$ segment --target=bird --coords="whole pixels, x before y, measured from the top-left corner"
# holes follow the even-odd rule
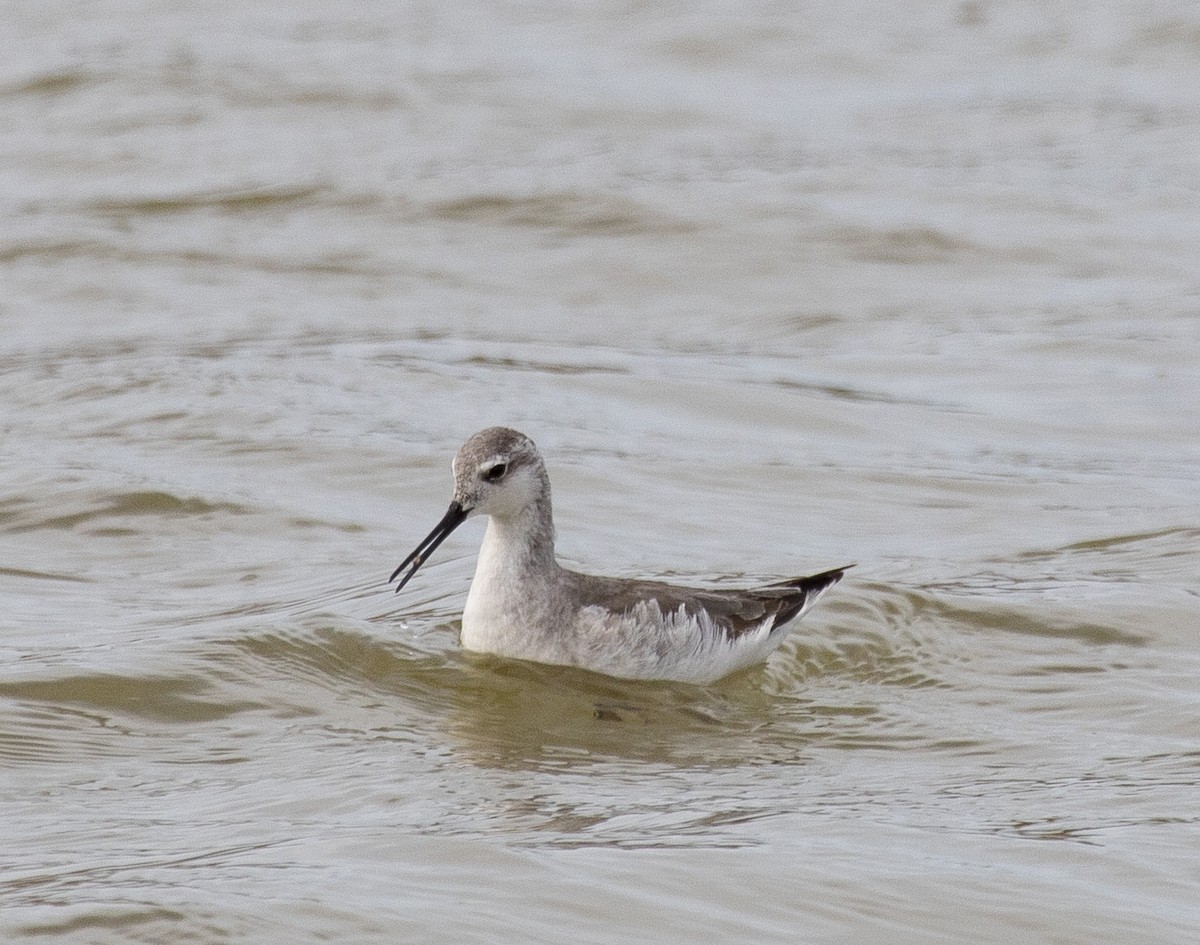
[[[659,581],[597,576],[568,569],[557,562],[549,476],[541,454],[530,437],[508,427],[489,427],[469,437],[453,458],[454,497],[444,517],[391,574],[388,584],[399,578],[397,593],[409,582],[434,551],[460,524],[473,515],[487,515],[488,523],[462,616],[460,640],[463,649],[545,664],[575,667],[623,679],[710,683],[767,658],[786,636],[786,628],[807,612],[824,592],[843,578],[848,566],[746,589],[686,587]]]

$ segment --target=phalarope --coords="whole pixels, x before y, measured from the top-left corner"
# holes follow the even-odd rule
[[[467,649],[550,664],[575,666],[616,677],[708,683],[766,658],[785,638],[784,627],[804,614],[824,591],[842,578],[845,567],[745,590],[691,588],[658,582],[594,576],[565,569],[556,561],[549,478],[540,454],[531,439],[509,428],[491,427],[468,438],[453,460],[454,498],[441,521],[391,575],[389,583],[408,569],[396,587],[398,593],[442,542],[471,514],[482,513],[490,518],[462,617],[461,643]]]

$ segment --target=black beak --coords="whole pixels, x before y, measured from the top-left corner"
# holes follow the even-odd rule
[[[397,594],[414,575],[427,558],[467,517],[468,513],[458,501],[451,503],[447,513],[430,533],[396,569],[389,578],[388,583],[396,579],[399,574],[411,565],[411,569],[400,581],[396,588]]]

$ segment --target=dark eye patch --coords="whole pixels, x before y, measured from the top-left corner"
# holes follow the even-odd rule
[[[496,482],[502,479],[506,474],[508,470],[508,463],[497,463],[484,472],[483,477],[486,481],[492,482]]]

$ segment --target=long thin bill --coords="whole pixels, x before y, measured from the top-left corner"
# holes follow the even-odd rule
[[[465,520],[468,514],[458,501],[451,503],[447,513],[429,534],[397,568],[388,579],[389,584],[407,568],[411,567],[398,584],[395,590],[399,592],[438,546]]]

